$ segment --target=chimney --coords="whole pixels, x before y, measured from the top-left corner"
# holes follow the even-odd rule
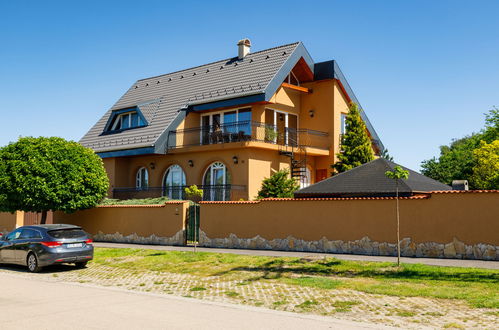
[[[239,59],[243,59],[246,55],[250,53],[250,51],[251,43],[249,39],[246,38],[241,40],[237,43],[238,47],[238,57]]]
[[[469,190],[468,181],[466,180],[453,180],[452,183],[452,190]]]

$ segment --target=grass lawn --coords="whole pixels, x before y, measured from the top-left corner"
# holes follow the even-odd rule
[[[314,287],[325,289],[349,289],[374,294],[411,297],[417,296],[450,299],[458,299],[468,302],[471,307],[492,308],[499,308],[499,271],[482,269],[429,266],[417,264],[403,264],[399,269],[392,263],[345,261],[332,258],[313,259],[253,256],[199,252],[156,251],[152,250],[96,248],[94,263],[119,268],[124,268],[134,272],[148,271],[191,274],[201,276],[220,276],[226,279],[239,279],[243,286],[245,282],[262,281],[278,281],[293,285]]]

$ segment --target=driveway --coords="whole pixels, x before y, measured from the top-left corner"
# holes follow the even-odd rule
[[[118,289],[40,280],[23,273],[0,273],[1,292],[0,297],[0,315],[2,322],[1,329],[165,329],[375,329],[389,329],[379,325],[373,326],[365,324],[317,316],[311,316],[252,307],[200,301],[189,298],[134,292]]]

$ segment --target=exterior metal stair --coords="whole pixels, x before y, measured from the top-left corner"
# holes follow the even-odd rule
[[[301,179],[306,177],[307,159],[307,152],[305,146],[299,144],[297,137],[293,137],[288,135],[287,139],[287,144],[279,144],[279,154],[286,156],[290,158],[290,171],[291,177],[297,179],[299,182]]]

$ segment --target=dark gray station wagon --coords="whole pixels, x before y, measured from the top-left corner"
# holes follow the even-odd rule
[[[67,263],[72,263],[81,268],[85,267],[88,261],[93,259],[93,255],[94,249],[91,240],[86,232],[80,227],[72,225],[56,224],[52,225],[44,225],[24,226],[17,229],[4,236],[0,236],[0,263],[26,265],[31,273],[40,271],[42,267],[54,264]]]

